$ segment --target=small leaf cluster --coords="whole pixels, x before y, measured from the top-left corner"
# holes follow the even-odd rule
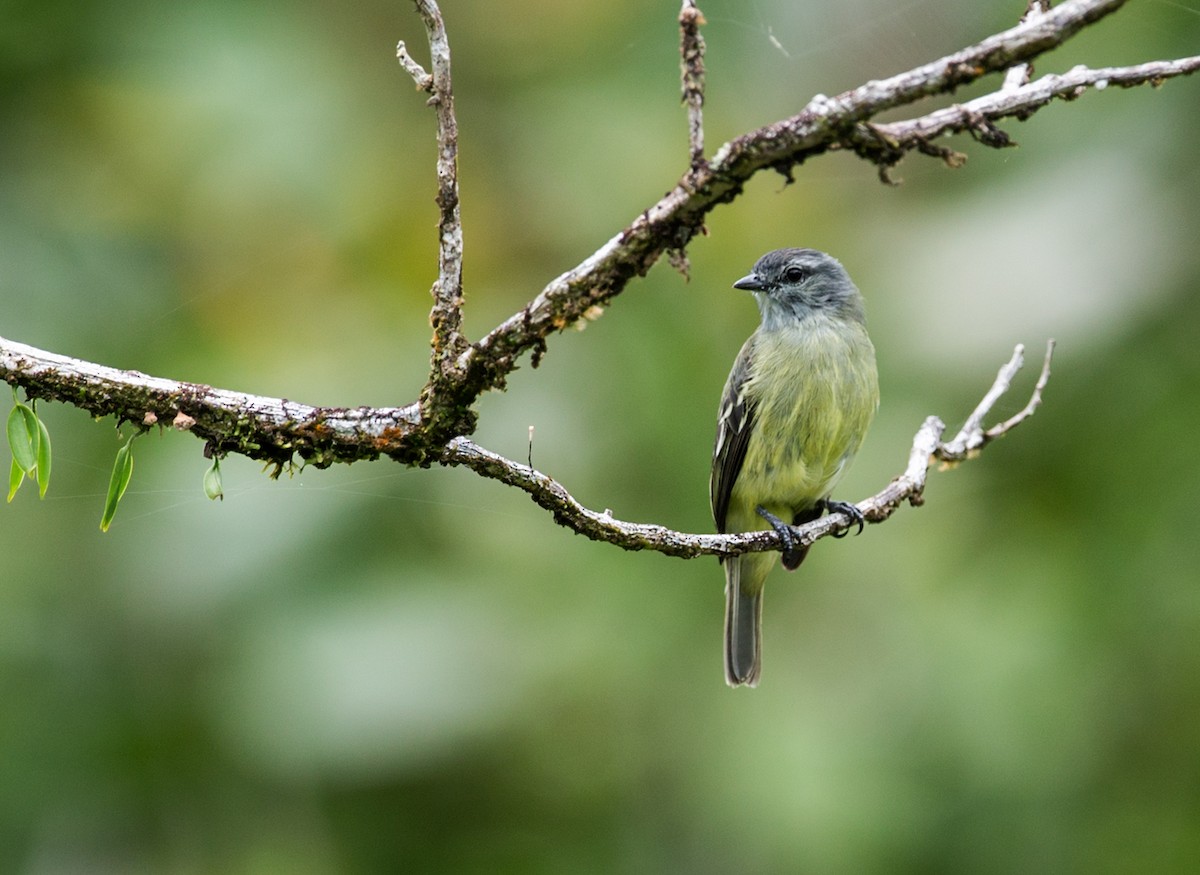
[[[44,497],[48,489],[51,467],[51,443],[46,425],[37,414],[36,399],[28,404],[20,400],[14,387],[13,393],[14,405],[7,418],[6,433],[11,453],[9,484],[7,501],[11,503],[26,478],[38,483],[39,497]],[[117,508],[131,481],[133,469],[132,443],[137,437],[146,432],[142,429],[131,434],[117,451],[106,495],[100,526],[101,532],[107,532],[114,518]],[[214,456],[212,465],[204,475],[203,484],[205,495],[212,500],[224,499],[219,459]]]
[[[36,412],[36,399],[31,405],[20,402],[14,389],[14,406],[7,419],[6,432],[12,457],[7,500],[12,501],[26,477],[38,483],[39,497],[44,497],[48,488],[51,469],[51,444],[47,428]]]

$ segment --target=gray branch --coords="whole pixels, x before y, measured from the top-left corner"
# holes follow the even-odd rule
[[[706,23],[703,15],[697,7],[694,0],[683,0],[679,18],[681,37],[680,45],[682,98],[687,107],[688,115],[689,153],[690,166],[697,170],[704,162],[703,110],[705,77],[704,58],[705,44],[699,28]]]
[[[438,274],[432,289],[434,304],[429,317],[433,330],[430,377],[422,394],[421,408],[427,429],[435,433],[460,431],[474,426],[474,417],[459,410],[455,416],[442,415],[456,408],[453,402],[439,403],[438,396],[455,394],[459,379],[457,362],[468,346],[461,332],[463,291],[462,281],[463,235],[457,174],[458,130],[454,106],[449,43],[442,14],[435,0],[413,0],[424,23],[430,50],[432,73],[428,73],[411,57],[402,41],[396,49],[402,67],[413,77],[419,89],[431,93],[428,103],[435,109],[437,122],[437,159],[436,163],[439,249]]]
[[[702,229],[708,212],[740,196],[746,182],[760,171],[771,170],[791,176],[793,167],[829,150],[850,149],[877,166],[882,176],[911,150],[938,155],[958,167],[964,156],[930,142],[942,134],[971,130],[984,145],[1001,146],[1011,142],[991,125],[992,118],[1025,117],[1058,96],[1065,97],[1073,92],[1052,88],[1049,76],[1041,87],[1000,90],[990,95],[992,117],[955,109],[934,111],[895,129],[867,124],[878,113],[948,92],[988,74],[1004,72],[1066,42],[1081,29],[1120,8],[1125,0],[1069,0],[1045,12],[1033,7],[1020,24],[955,53],[884,80],[872,81],[835,97],[816,95],[800,113],[743,135],[722,145],[704,165],[689,168],[674,187],[582,263],[555,278],[528,304],[469,347],[461,360],[463,397],[473,398],[489,388],[501,387],[521,355],[532,351],[535,367],[546,349],[547,337],[582,319],[589,318],[619,294],[633,277],[644,275],[664,253],[681,251]],[[1198,58],[1106,70],[1108,83],[1153,83],[1196,71]],[[1070,81],[1072,90],[1088,84],[1082,77]]]
[[[691,558],[702,555],[728,556],[779,549],[783,546],[774,531],[718,535],[683,533],[658,525],[617,520],[610,511],[599,512],[585,507],[562,485],[544,473],[487,450],[465,438],[456,438],[449,443],[442,457],[443,464],[466,466],[483,476],[526,491],[537,504],[551,512],[558,523],[594,540],[609,542],[628,550],[650,550],[678,557]],[[946,427],[937,416],[929,416],[915,434],[905,471],[874,495],[856,503],[868,523],[882,523],[905,503],[917,506],[923,503],[923,493],[931,460],[952,464],[976,456],[982,448],[1029,418],[1039,405],[1049,377],[1054,341],[1048,343],[1040,375],[1025,407],[1017,414],[988,429],[982,424],[997,401],[1010,389],[1013,379],[1024,363],[1024,348],[1019,344],[962,428],[948,441],[941,440]],[[848,529],[854,524],[845,514],[835,513],[791,530],[804,546]]]
[[[1191,74],[1200,69],[1200,55],[1171,61],[1156,61],[1128,67],[1090,68],[1078,65],[1064,74],[1048,74],[1034,81],[1018,85],[1008,84],[996,92],[910,120],[859,126],[858,136],[850,141],[850,146],[866,156],[873,151],[872,140],[881,147],[875,158],[889,167],[906,152],[915,150],[941,156],[954,167],[966,160],[961,154],[931,146],[935,138],[958,132],[968,132],[985,145],[1000,147],[1013,145],[1012,140],[992,123],[1007,118],[1025,119],[1055,99],[1074,100],[1090,90],[1102,91],[1109,87],[1133,87],[1145,84],[1158,85],[1170,78]]]
[[[707,213],[741,196],[745,183],[764,170],[790,175],[798,164],[831,150],[850,149],[879,168],[881,177],[910,151],[934,155],[957,167],[965,156],[933,141],[945,135],[965,131],[987,147],[1011,143],[995,123],[1006,118],[1026,118],[1055,99],[1073,99],[1088,90],[1159,83],[1200,69],[1200,57],[1155,61],[1129,67],[1094,69],[1083,67],[1029,81],[1032,61],[1123,5],[1124,0],[1069,0],[1050,8],[1041,0],[1032,0],[1020,24],[938,60],[831,97],[816,95],[799,113],[730,140],[705,159],[702,140],[703,64],[702,16],[694,0],[684,0],[680,15],[682,84],[689,111],[689,166],[671,189],[580,264],[556,277],[522,309],[472,343],[462,335],[462,234],[457,181],[457,137],[446,30],[435,0],[415,0],[430,47],[430,72],[415,60],[402,42],[396,50],[400,65],[429,97],[437,115],[439,239],[439,274],[433,288],[431,375],[418,400],[399,408],[321,408],[168,380],[81,361],[0,338],[0,377],[32,397],[56,400],[144,427],[169,422],[184,425],[217,454],[238,453],[284,468],[298,455],[306,464],[325,465],[386,455],[404,463],[462,465],[525,491],[575,531],[633,549],[655,549],[675,555],[732,554],[776,547],[774,532],[745,535],[684,535],[661,527],[619,522],[607,514],[586,510],[550,477],[486,451],[466,439],[476,425],[475,401],[487,389],[501,388],[521,357],[530,352],[536,367],[551,335],[580,320],[594,317],[635,277],[644,275],[665,252],[685,268],[685,247],[703,229]],[[885,520],[902,502],[919,503],[929,458],[960,462],[1034,413],[1048,372],[1048,364],[1025,411],[986,430],[981,422],[1007,383],[1000,379],[960,434],[943,443],[941,422],[931,417],[917,434],[908,470],[884,490],[859,505],[869,521]],[[1005,74],[997,90],[974,100],[897,122],[872,123],[879,113],[953,90],[990,74]],[[801,538],[814,540],[849,522],[838,513],[801,528]],[[1000,375],[1009,380],[1020,364],[1020,352]]]
[[[281,399],[217,389],[206,385],[175,381],[79,360],[0,338],[0,374],[11,384],[23,387],[28,395],[71,404],[98,417],[110,415],[144,427],[152,423],[187,422],[187,430],[206,441],[211,451],[221,455],[232,452],[274,464],[277,473],[298,455],[307,464],[324,467],[335,462],[349,462],[395,454],[400,443],[396,437],[419,425],[417,404],[396,408],[359,407],[353,408],[315,407]]]

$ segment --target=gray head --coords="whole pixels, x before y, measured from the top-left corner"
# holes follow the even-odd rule
[[[785,326],[819,312],[858,322],[866,322],[861,294],[839,261],[827,254],[813,249],[788,248],[776,250],[763,255],[755,264],[751,273],[733,284],[734,288],[753,291],[761,312],[764,328],[770,330]]]

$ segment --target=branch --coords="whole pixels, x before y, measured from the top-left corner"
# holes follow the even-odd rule
[[[682,98],[688,110],[689,155],[691,168],[696,171],[704,164],[703,110],[705,77],[704,58],[705,44],[699,28],[706,23],[704,16],[696,6],[694,0],[683,0],[679,18],[681,37],[681,70]]]
[[[174,381],[82,361],[0,338],[0,374],[9,382],[23,387],[28,397],[64,401],[98,416],[114,415],[120,420],[142,424],[175,422],[188,424],[185,429],[204,439],[216,454],[238,453],[274,465],[276,475],[299,454],[305,463],[320,467],[388,455],[403,461],[416,461],[406,456],[407,444],[402,438],[417,426],[420,417],[416,403],[400,408],[336,408],[307,406],[290,401],[216,389],[206,385]]]
[[[974,120],[988,116],[971,116],[958,109],[936,111],[908,122],[920,136],[878,125],[883,136],[874,136],[866,122],[879,113],[936,94],[950,92],[989,73],[1002,72],[1058,46],[1091,23],[1117,10],[1125,0],[1068,0],[1044,13],[1033,9],[1019,25],[951,55],[884,80],[870,82],[833,98],[817,95],[799,114],[753,131],[724,144],[704,166],[690,168],[677,185],[583,262],[554,279],[528,304],[471,346],[459,361],[463,380],[459,399],[467,404],[488,388],[502,388],[521,354],[532,350],[535,368],[545,350],[547,336],[585,318],[592,318],[636,276],[644,275],[665,252],[680,251],[702,228],[709,211],[738,197],[747,181],[762,170],[775,170],[790,178],[792,167],[831,149],[850,148],[879,167],[883,176],[908,150],[919,149],[961,163],[961,155],[931,146],[928,141],[944,133],[973,129]],[[1156,82],[1195,71],[1194,59],[1156,64],[1149,78],[1137,79],[1148,66],[1106,70],[1109,83]],[[1034,111],[1050,99],[1036,86],[991,94],[1003,115],[1016,116]],[[1072,88],[1084,84],[1074,78]]]
[[[915,119],[890,123],[858,126],[859,135],[869,128],[869,133],[853,142],[852,148],[891,167],[907,151],[916,150],[941,157],[953,166],[959,166],[964,158],[956,153],[930,146],[931,139],[951,133],[970,132],[980,143],[995,147],[1015,145],[1010,138],[992,124],[996,120],[1013,117],[1024,120],[1056,98],[1073,100],[1081,96],[1090,88],[1100,91],[1110,86],[1131,87],[1145,84],[1160,85],[1167,79],[1200,71],[1200,55],[1176,60],[1150,62],[1135,66],[1092,69],[1078,65],[1063,75],[1050,74],[1022,85],[1006,88],[961,104],[941,109]]]
[[[1049,378],[1051,361],[1056,341],[1052,339],[1048,342],[1041,373],[1028,402],[1022,410],[1009,419],[987,430],[983,429],[983,421],[999,398],[1009,390],[1012,381],[1023,365],[1024,347],[1018,344],[1010,361],[1001,368],[992,387],[966,421],[956,436],[942,446],[937,456],[940,460],[948,463],[961,461],[970,458],[987,444],[1006,433],[1032,415],[1040,404],[1043,392]]]
[[[450,441],[441,459],[442,464],[466,466],[483,476],[523,490],[540,506],[550,511],[556,522],[591,539],[608,542],[629,550],[651,550],[687,559],[702,555],[730,556],[783,548],[778,535],[773,530],[721,535],[681,533],[659,525],[628,522],[613,518],[611,511],[598,512],[584,507],[558,482],[531,467],[507,459],[460,437]],[[1054,340],[1049,341],[1039,379],[1023,411],[985,431],[982,423],[998,399],[1009,390],[1013,378],[1023,365],[1024,346],[1018,345],[977,407],[954,438],[947,442],[940,440],[946,427],[937,416],[928,416],[914,437],[906,469],[880,492],[856,504],[867,522],[879,523],[891,517],[905,502],[918,507],[922,502],[930,461],[957,462],[976,456],[980,449],[1034,415],[1049,377]],[[848,530],[854,523],[843,513],[834,513],[791,530],[805,547],[824,537]]]
[[[403,40],[397,45],[397,58],[419,87],[431,94],[428,103],[435,108],[437,121],[437,165],[438,192],[435,199],[439,209],[439,273],[431,291],[434,303],[430,316],[433,332],[430,378],[422,394],[422,412],[430,430],[436,433],[446,430],[451,434],[474,429],[474,416],[459,415],[450,417],[438,415],[454,406],[450,404],[426,403],[439,394],[452,394],[458,380],[457,361],[467,348],[467,342],[461,333],[462,313],[462,273],[463,241],[457,175],[458,132],[453,100],[449,44],[441,12],[435,0],[413,0],[425,26],[430,49],[432,74],[427,73],[409,54]]]
[[[397,45],[396,56],[403,69],[413,78],[417,90],[431,92],[433,87],[433,77],[425,71],[423,67],[409,54],[405,41],[401,40]]]
[[[473,344],[461,337],[462,238],[456,177],[457,138],[445,28],[434,0],[416,0],[432,50],[430,74],[400,45],[396,53],[402,66],[431,97],[438,119],[439,277],[433,288],[434,337],[430,379],[417,402],[398,408],[349,410],[305,406],[155,378],[78,361],[0,339],[0,377],[38,397],[70,403],[98,414],[141,423],[152,412],[160,423],[182,409],[197,422],[192,429],[220,452],[237,452],[283,466],[294,452],[310,464],[388,456],[407,463],[468,463],[448,449],[451,440],[474,430],[476,398],[488,388],[502,388],[521,355],[531,351],[536,367],[550,335],[581,319],[592,318],[636,276],[645,274],[664,252],[681,255],[713,209],[738,197],[747,181],[764,169],[791,176],[793,167],[832,149],[852,149],[885,172],[911,149],[961,164],[961,156],[931,141],[944,134],[968,130],[988,145],[1003,145],[1008,139],[992,125],[995,118],[1028,116],[1055,97],[1072,98],[1086,88],[1160,82],[1196,71],[1200,58],[1094,70],[1081,68],[1016,86],[1017,76],[991,95],[903,122],[871,124],[876,114],[1029,62],[1123,5],[1123,0],[1069,0],[1045,11],[1033,2],[1021,24],[960,51],[885,80],[873,81],[833,98],[817,95],[798,114],[755,130],[724,144],[709,160],[692,164],[673,188],[583,262],[554,279],[531,302]],[[686,92],[691,84],[689,109],[700,107],[703,44],[698,31],[702,18],[694,3],[684,2],[681,12],[681,61]],[[691,136],[691,157],[701,152],[701,140]]]

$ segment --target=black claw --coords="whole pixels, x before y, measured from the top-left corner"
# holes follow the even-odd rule
[[[861,534],[864,528],[865,520],[864,514],[852,503],[829,499],[823,499],[818,503],[830,513],[844,513],[850,520],[851,525],[857,524],[857,530],[855,534]],[[836,538],[843,538],[850,532],[848,527],[833,535]]]
[[[790,527],[783,521],[760,505],[756,507],[756,512],[765,519],[779,536],[783,544],[783,553],[788,554],[793,553],[796,547],[796,540]]]

